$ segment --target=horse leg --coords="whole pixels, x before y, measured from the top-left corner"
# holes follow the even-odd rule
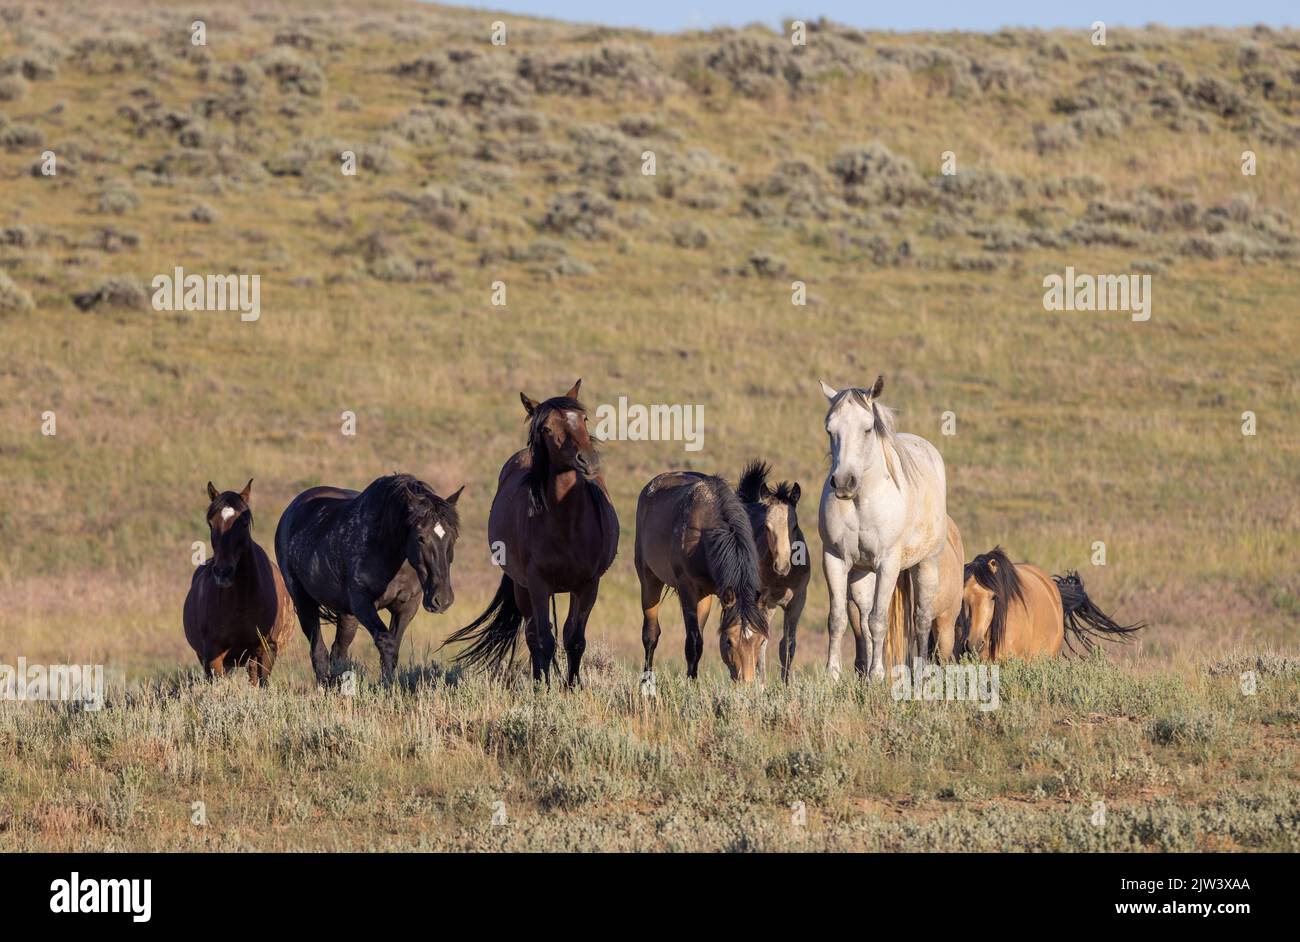
[[[210,679],[224,675],[226,670],[225,663],[228,652],[224,650],[218,653],[207,655],[204,665],[205,671],[205,675]]]
[[[900,561],[896,556],[880,562],[876,575],[873,599],[868,620],[871,648],[871,664],[870,677],[872,681],[884,680],[885,672],[883,661],[890,603],[899,577]]]
[[[327,650],[322,633],[319,607],[315,600],[299,590],[295,590],[293,594],[294,605],[302,630],[310,645],[310,655],[314,673],[318,685],[325,686],[329,683],[330,675]]]
[[[360,592],[354,590],[349,593],[348,605],[353,615],[371,635],[380,654],[381,668],[381,678],[384,684],[390,684],[395,673],[396,657],[396,648],[393,633],[385,626],[374,605],[372,600]]]
[[[938,592],[940,580],[940,554],[935,555],[922,561],[912,570],[911,575],[916,609],[915,626],[916,635],[914,643],[917,658],[926,661],[930,660],[931,638],[935,609],[935,602]]]
[[[330,653],[331,667],[336,669],[341,664],[349,659],[350,646],[354,639],[359,623],[353,616],[340,614],[338,621],[334,642]]]
[[[528,592],[532,615],[526,632],[532,657],[533,682],[545,679],[548,687],[550,683],[550,669],[554,658],[555,640],[549,614],[549,606],[551,595],[550,586],[543,582],[540,576],[530,573],[528,580]]]
[[[643,667],[642,684],[653,684],[653,663],[656,647],[661,634],[661,628],[659,620],[659,612],[665,585],[647,570],[642,570],[638,572],[640,578],[641,590],[641,605],[643,612],[642,638],[645,657]]]
[[[404,608],[390,610],[389,632],[393,639],[393,655],[395,666],[400,656],[400,650],[405,631],[421,605],[418,597],[408,602]]]
[[[828,620],[828,641],[827,672],[832,681],[838,680],[841,674],[840,649],[844,632],[848,622],[847,603],[847,587],[849,572],[849,565],[847,561],[829,552],[823,552],[823,570],[828,588],[830,608]]]
[[[568,663],[568,685],[572,686],[578,682],[580,663],[586,646],[585,639],[586,624],[598,596],[599,579],[596,579],[572,594],[563,632],[563,637]]]
[[[873,648],[872,641],[865,624],[873,605],[876,574],[866,570],[858,570],[850,573],[848,590],[851,598],[848,614],[855,641],[855,671],[860,676],[867,676],[870,672]]]
[[[685,656],[687,663],[687,677],[695,680],[698,675],[698,666],[703,650],[703,638],[702,629],[707,620],[711,606],[711,596],[707,595],[695,599],[689,589],[684,591],[679,588],[679,597],[682,609],[686,635],[685,646]]]
[[[779,649],[782,681],[788,683],[795,656],[798,624],[806,601],[806,586],[798,590],[785,607],[782,622],[782,637]]]

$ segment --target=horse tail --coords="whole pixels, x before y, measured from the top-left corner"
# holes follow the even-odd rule
[[[497,669],[504,663],[512,663],[519,632],[526,617],[516,604],[514,581],[504,574],[497,592],[486,610],[467,626],[459,629],[447,638],[439,649],[453,643],[470,642],[469,646],[456,655],[454,660],[471,668]]]
[[[1072,651],[1077,651],[1071,637],[1080,642],[1085,651],[1092,649],[1092,638],[1098,638],[1128,641],[1128,635],[1146,627],[1143,623],[1120,625],[1098,608],[1088,596],[1077,572],[1072,570],[1063,575],[1052,576],[1061,596],[1066,640]]]
[[[889,604],[887,629],[885,641],[884,663],[889,668],[906,662],[908,639],[914,636],[915,618],[915,608],[911,574],[911,570],[904,570],[899,576]]]

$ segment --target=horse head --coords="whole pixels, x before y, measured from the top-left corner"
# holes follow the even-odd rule
[[[210,481],[207,485],[207,492],[210,502],[206,516],[210,531],[210,539],[213,550],[212,575],[217,587],[225,590],[233,584],[236,569],[244,553],[252,543],[251,534],[252,516],[248,501],[250,496],[252,479],[250,479],[244,489],[238,493],[232,491],[218,492]]]
[[[854,499],[867,476],[877,465],[877,454],[883,447],[879,439],[886,431],[883,418],[875,402],[883,387],[883,376],[879,376],[870,390],[855,388],[836,390],[822,381],[821,387],[830,404],[824,425],[829,437],[832,464],[829,481],[837,498],[844,500]]]
[[[765,480],[770,467],[764,462],[755,459],[745,468],[736,491],[749,512],[753,526],[755,542],[761,553],[765,552],[776,574],[782,576],[789,575],[798,526],[796,506],[802,492],[798,483],[782,482],[774,488]]]
[[[415,571],[420,583],[425,611],[436,614],[447,611],[455,601],[451,579],[451,568],[454,558],[454,546],[459,533],[459,521],[456,506],[464,486],[445,499],[439,497],[425,484],[422,492],[410,501],[408,517],[409,528],[405,551],[406,559]]]
[[[756,599],[742,599],[733,588],[728,587],[721,590],[720,597],[722,608],[719,641],[721,657],[733,680],[747,683],[755,681],[768,641],[768,627],[766,619]]]
[[[539,461],[552,475],[575,470],[587,480],[594,480],[600,472],[600,460],[587,428],[587,410],[577,399],[581,383],[580,378],[565,395],[538,402],[521,392],[520,397],[530,421],[529,444],[535,468],[539,467]]]

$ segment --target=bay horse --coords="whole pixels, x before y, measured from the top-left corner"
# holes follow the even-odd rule
[[[503,574],[497,593],[486,610],[468,625],[453,633],[443,644],[471,642],[455,659],[468,666],[496,669],[512,661],[520,629],[523,625],[535,682],[545,679],[549,686],[556,642],[548,608],[555,594],[571,594],[563,631],[569,686],[580,682],[579,669],[585,646],[586,626],[597,598],[600,579],[616,559],[619,534],[618,519],[601,472],[601,463],[587,428],[587,409],[578,401],[581,379],[564,395],[539,402],[519,393],[529,425],[526,447],[507,460],[501,470],[488,521],[488,539],[494,560],[501,549]]]
[[[931,443],[917,436],[896,432],[893,412],[878,401],[884,377],[878,377],[871,389],[851,388],[837,391],[822,381],[821,388],[830,405],[824,425],[830,440],[831,468],[823,488],[819,511],[819,529],[823,544],[823,566],[830,597],[827,670],[832,679],[840,677],[840,646],[848,618],[849,596],[867,624],[857,662],[867,661],[871,680],[883,680],[888,610],[900,573],[910,568],[916,630],[928,632],[934,618],[940,563],[947,537],[946,474],[942,457]],[[920,649],[919,637],[910,642]]]
[[[1065,643],[1076,653],[1076,641],[1085,651],[1091,649],[1094,638],[1126,640],[1128,635],[1144,628],[1144,624],[1120,625],[1092,603],[1076,571],[1062,576],[1050,576],[1038,567],[1025,563],[1013,563],[999,546],[979,556],[966,565],[961,622],[963,648],[987,661],[1040,656],[1059,657]]]
[[[890,602],[885,649],[886,669],[906,663],[910,666],[913,659],[928,660],[935,656],[941,661],[951,660],[959,651],[957,636],[963,601],[964,546],[960,532],[954,521],[948,516],[945,545],[939,562],[939,582],[934,605],[934,618],[929,628],[913,625],[916,608],[910,570],[901,574]],[[865,660],[866,645],[861,631],[860,614],[853,605],[849,610],[850,625],[857,643],[856,668],[859,674],[866,673],[869,665]],[[921,642],[920,648],[914,643],[918,638]]]
[[[429,485],[406,473],[381,476],[360,492],[332,486],[311,487],[295,497],[282,514],[275,536],[277,558],[302,629],[310,644],[312,666],[318,684],[329,684],[332,663],[344,659],[359,624],[367,629],[379,650],[383,681],[393,680],[403,634],[420,606],[435,614],[447,611],[455,600],[450,575],[460,525],[456,505],[464,486],[444,500]],[[322,618],[337,625],[332,657],[327,651],[321,628]],[[386,628],[377,612],[385,609],[391,617]]]
[[[677,591],[686,629],[685,652],[688,678],[696,678],[703,651],[703,633],[715,594],[721,601],[719,640],[722,658],[735,681],[751,682],[758,672],[768,641],[767,617],[759,602],[762,584],[751,521],[740,499],[723,478],[687,471],[674,471],[658,475],[645,486],[637,501],[635,567],[640,582],[645,656],[642,687],[654,687],[653,657],[661,631],[658,612],[667,587]]]
[[[206,485],[209,504],[206,514],[214,556],[194,571],[183,609],[184,634],[203,667],[206,676],[220,675],[238,665],[247,664],[250,683],[266,685],[279,652],[291,636],[293,627],[293,607],[278,569],[251,536],[253,518],[249,503],[252,479],[241,492],[218,492],[211,482]]]
[[[782,481],[774,488],[766,482],[771,467],[765,462],[753,460],[744,468],[736,491],[750,519],[757,551],[761,588],[759,602],[769,621],[776,607],[783,609],[782,634],[779,650],[782,681],[788,681],[795,654],[798,624],[805,602],[811,572],[806,541],[798,523],[796,507],[801,495],[800,484]],[[760,676],[766,681],[765,656],[759,664]]]

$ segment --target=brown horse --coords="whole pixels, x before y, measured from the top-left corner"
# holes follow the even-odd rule
[[[293,633],[294,609],[278,569],[251,536],[253,521],[249,503],[252,479],[241,492],[218,492],[210,481],[206,486],[210,502],[206,514],[214,556],[195,570],[183,609],[184,633],[208,677],[221,674],[238,665],[247,664],[251,683],[266,685],[279,651]]]
[[[759,602],[762,586],[751,522],[741,501],[723,478],[685,471],[661,473],[648,483],[638,499],[634,566],[640,581],[645,657],[642,684],[653,687],[653,656],[661,632],[658,613],[666,587],[678,591],[686,630],[685,652],[688,678],[696,678],[703,649],[703,629],[709,615],[712,595],[720,597],[722,610],[719,638],[722,657],[734,680],[749,682],[756,677],[768,640],[767,618]]]
[[[1126,636],[1143,628],[1144,624],[1119,625],[1091,602],[1077,573],[1053,577],[1032,564],[1013,563],[999,546],[979,556],[966,565],[961,621],[962,647],[988,661],[1039,656],[1057,657],[1067,642],[1073,652],[1077,640],[1085,651],[1092,647],[1092,638],[1126,640]]]
[[[805,602],[811,570],[807,545],[798,523],[796,509],[801,493],[800,484],[783,481],[774,488],[767,483],[769,464],[754,459],[744,469],[737,488],[737,495],[743,503],[750,519],[757,551],[761,588],[759,603],[769,620],[776,606],[783,610],[782,636],[779,648],[782,681],[788,681],[795,654],[798,624]],[[759,675],[766,680],[765,656],[759,664]]]
[[[496,668],[513,659],[519,628],[524,622],[534,681],[549,680],[556,645],[548,608],[555,594],[570,593],[570,603],[563,630],[569,685],[578,682],[587,622],[596,601],[600,579],[613,562],[617,552],[620,525],[601,473],[599,458],[587,430],[587,410],[578,400],[580,379],[567,394],[540,403],[520,393],[529,424],[527,447],[511,457],[502,468],[488,523],[488,541],[494,557],[505,571],[495,598],[478,618],[449,637],[443,645],[468,640],[472,643],[455,658],[468,665]]]

